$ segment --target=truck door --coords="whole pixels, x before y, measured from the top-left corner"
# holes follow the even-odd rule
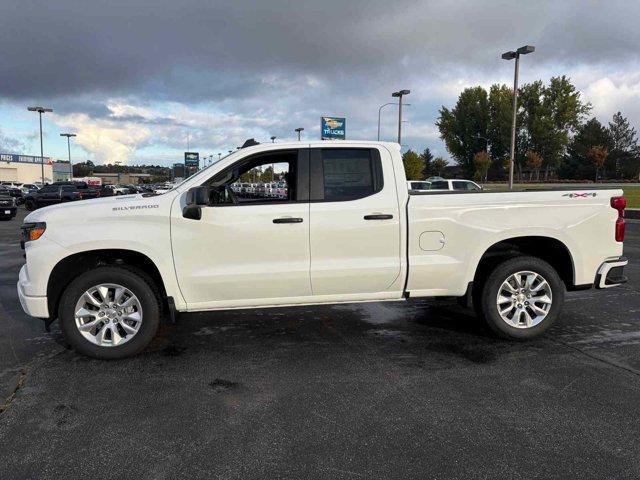
[[[183,218],[181,205],[175,202],[172,211],[172,246],[177,277],[181,291],[187,303],[196,308],[254,305],[267,305],[271,303],[296,302],[295,298],[311,296],[309,272],[309,149],[288,149],[262,152],[244,159],[220,172],[204,183],[211,187],[210,205],[201,208],[201,220]],[[243,183],[255,183],[261,186],[274,180],[286,182],[286,194],[281,198],[268,197],[263,187],[259,196],[242,187]]]
[[[310,201],[311,284],[314,295],[368,294],[402,290],[397,286],[401,268],[400,259],[400,214],[395,180],[390,155],[384,148],[312,148],[310,167]]]

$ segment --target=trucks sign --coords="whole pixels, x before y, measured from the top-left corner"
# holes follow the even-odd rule
[[[321,119],[321,140],[344,140],[346,136],[345,134],[346,130],[346,119],[344,118],[323,116]]]
[[[184,162],[185,166],[190,167],[199,167],[200,161],[198,152],[185,152],[184,155]]]

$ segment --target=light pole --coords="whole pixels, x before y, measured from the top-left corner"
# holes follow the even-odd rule
[[[302,140],[301,139],[301,133],[304,129],[303,127],[299,127],[295,129],[295,133],[296,131],[298,135],[298,141]]]
[[[410,90],[404,89],[392,93],[392,97],[397,97],[398,99],[399,114],[398,127],[398,142],[401,146],[401,136],[402,114],[402,96],[410,94]]]
[[[219,161],[220,161],[222,153],[218,153]]]
[[[66,137],[67,138],[68,146],[68,158],[70,166],[71,172],[71,178],[73,178],[73,171],[71,159],[70,148],[70,137],[74,137],[78,136],[76,134],[68,133],[60,133],[61,138],[62,137]]]
[[[510,151],[509,174],[509,190],[513,189],[514,166],[515,158],[516,121],[517,117],[517,105],[518,85],[519,63],[519,56],[531,53],[535,51],[535,47],[527,45],[519,48],[515,51],[509,51],[502,54],[501,58],[505,60],[510,60],[515,59],[514,80],[513,105],[512,120],[511,145]]]
[[[385,107],[389,105],[393,105],[396,103],[394,102],[390,102],[384,104],[379,107],[378,119],[377,138],[378,142],[380,139],[381,119],[381,110]]]
[[[276,138],[278,137],[274,136],[271,136],[270,138],[272,142],[273,143],[274,143]]]
[[[28,107],[28,111],[39,112],[40,141],[41,153],[41,168],[42,186],[45,186],[44,167],[43,147],[42,124],[42,114],[48,112],[52,112],[54,111],[50,108],[43,107],[39,106],[34,107]]]

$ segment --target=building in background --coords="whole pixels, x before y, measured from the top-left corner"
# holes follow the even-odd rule
[[[94,173],[93,176],[100,178],[103,184],[117,185],[121,184],[126,185],[134,185],[144,183],[149,183],[151,179],[151,174],[141,173]]]
[[[42,181],[42,171],[41,158],[38,156],[31,156],[25,155],[0,153],[0,181],[4,181],[24,183],[33,183]],[[44,179],[45,183],[50,183],[54,180],[52,161],[49,157],[44,157]]]
[[[72,177],[72,168],[71,164],[67,161],[54,161],[52,164],[52,174],[54,182],[65,181],[70,181]]]

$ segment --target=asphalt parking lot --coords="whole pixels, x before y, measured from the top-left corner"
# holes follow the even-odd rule
[[[150,349],[136,358],[115,362],[94,361],[65,349],[56,326],[47,335],[39,321],[23,315],[14,287],[22,260],[17,231],[24,214],[22,209],[17,219],[0,223],[0,403],[0,479],[118,478],[158,479],[163,478],[422,478],[522,478],[639,479],[640,473],[640,222],[629,223],[625,251],[630,260],[628,284],[612,290],[569,293],[563,317],[544,338],[527,343],[510,343],[494,339],[470,313],[452,302],[430,301],[224,312],[182,315],[177,325],[164,325]]]

